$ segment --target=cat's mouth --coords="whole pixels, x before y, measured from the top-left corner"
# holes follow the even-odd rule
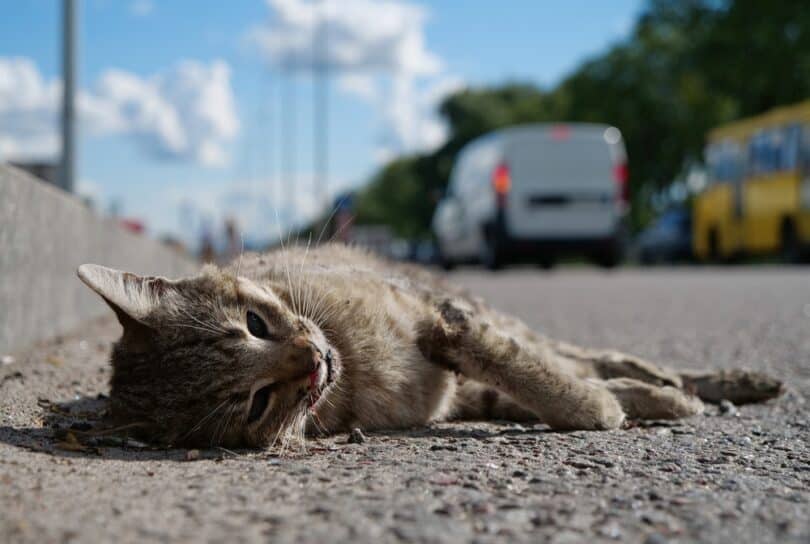
[[[332,349],[328,349],[325,355],[320,359],[316,368],[308,376],[308,391],[301,397],[301,401],[306,400],[306,404],[309,410],[315,411],[319,402],[338,377],[341,368],[338,356]],[[274,391],[281,385],[276,382],[257,387],[251,396],[250,406],[247,421],[248,425],[254,424],[263,420],[267,415]]]
[[[339,371],[339,364],[337,356],[331,349],[327,349],[326,353],[316,369],[309,375],[309,387],[310,391],[308,399],[308,405],[310,410],[314,410],[324,393],[334,382]]]

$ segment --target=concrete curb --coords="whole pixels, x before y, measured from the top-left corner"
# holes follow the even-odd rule
[[[79,200],[17,169],[0,164],[0,355],[18,351],[37,341],[76,329],[84,322],[108,312],[107,306],[76,277],[76,267],[87,261],[140,273],[176,276],[191,273],[197,269],[197,263],[152,239],[130,233],[111,220],[99,217]]]

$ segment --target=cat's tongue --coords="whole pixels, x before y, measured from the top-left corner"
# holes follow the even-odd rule
[[[309,377],[310,391],[310,406],[313,406],[317,401],[319,397],[318,386],[318,379],[319,373],[317,369],[310,373]]]

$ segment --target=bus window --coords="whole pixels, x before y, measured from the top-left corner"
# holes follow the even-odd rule
[[[792,124],[784,129],[784,137],[782,141],[780,166],[780,170],[794,170],[798,167],[799,151],[799,147],[801,132],[801,127],[797,124]]]
[[[748,150],[748,167],[749,175],[754,176],[761,172],[761,147],[760,142],[761,140],[759,132],[751,137]]]
[[[766,132],[766,140],[767,158],[766,173],[773,173],[781,169],[781,150],[783,141],[782,132],[780,129],[771,129]]]
[[[810,125],[804,125],[801,136],[799,159],[800,167],[801,172],[805,175],[810,174]]]
[[[709,183],[712,184],[722,181],[720,177],[718,144],[711,144],[706,147],[706,161],[709,173]]]
[[[732,141],[725,141],[713,145],[709,150],[708,156],[709,164],[713,179],[718,182],[735,182],[743,177],[744,163],[742,152],[740,145]]]
[[[779,148],[781,139],[776,131],[771,130],[769,131],[761,131],[752,137],[749,146],[749,175],[755,176],[770,173],[779,169]]]
[[[803,209],[810,209],[810,125],[804,125],[801,132],[799,150],[799,169],[802,182],[800,186],[800,202]]]

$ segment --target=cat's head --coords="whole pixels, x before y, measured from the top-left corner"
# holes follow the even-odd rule
[[[103,298],[116,313],[124,332],[114,347],[111,358],[113,369],[110,398],[111,416],[117,424],[133,426],[141,436],[155,442],[177,445],[265,446],[302,428],[309,408],[317,408],[341,372],[339,355],[315,322],[293,311],[288,289],[240,278],[208,266],[199,277],[177,280],[141,276],[86,263],[77,269],[80,279]]]

